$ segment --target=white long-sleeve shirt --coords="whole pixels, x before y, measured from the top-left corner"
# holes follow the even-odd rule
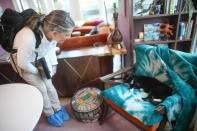
[[[56,46],[57,42],[55,40],[49,41],[47,39],[43,32],[43,37],[41,41],[41,43],[37,49],[35,49],[36,41],[35,35],[31,29],[27,27],[25,27],[19,31],[16,35],[14,42],[13,48],[16,49],[17,49],[17,62],[19,67],[24,70],[28,72],[36,74],[37,72],[38,74],[38,69],[31,63],[36,61],[36,54],[35,52],[38,52],[38,57],[37,59],[39,59],[43,57],[48,57],[50,62],[49,66],[51,66],[51,67],[48,68],[52,68],[52,64],[53,65],[57,65],[58,64],[56,54]]]

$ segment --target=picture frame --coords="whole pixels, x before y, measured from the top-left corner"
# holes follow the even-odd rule
[[[133,16],[142,16],[149,15],[150,10],[151,12],[152,5],[154,2],[154,0],[133,0]],[[143,6],[142,8],[141,6],[141,2]]]

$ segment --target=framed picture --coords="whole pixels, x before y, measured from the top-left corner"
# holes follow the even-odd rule
[[[144,41],[156,41],[154,40],[159,41],[160,39],[160,34],[159,29],[160,31],[160,25],[159,24],[161,23],[153,23],[151,24],[144,24]]]
[[[133,0],[133,16],[150,15],[149,14],[149,13],[152,7],[152,5],[154,2],[154,0]],[[141,5],[142,3],[142,7]]]

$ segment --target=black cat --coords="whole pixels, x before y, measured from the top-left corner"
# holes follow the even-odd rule
[[[143,98],[143,100],[151,102],[153,105],[157,105],[167,98],[168,96],[172,95],[173,91],[172,88],[171,88],[164,83],[161,82],[154,78],[142,76],[137,76],[130,73],[131,74],[126,74],[124,77],[124,82],[129,83],[130,85],[130,89],[134,88],[138,89],[142,89],[149,95],[145,98]]]

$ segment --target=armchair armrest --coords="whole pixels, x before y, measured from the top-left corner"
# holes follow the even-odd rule
[[[163,114],[162,115],[166,114],[166,110],[165,106],[161,105],[157,107],[157,109],[156,107],[154,111],[159,114]]]
[[[123,68],[113,73],[100,77],[100,80],[104,82],[107,82],[114,77],[121,74],[126,72],[129,71],[133,70],[135,68],[133,67],[127,67]]]
[[[100,79],[103,83],[104,81],[104,87],[107,88],[111,88],[109,87],[114,86],[118,84],[124,83],[122,79],[116,80],[118,79],[114,80],[110,80],[113,78],[116,76],[117,76],[128,71],[131,71],[135,68],[133,67],[127,67],[123,68],[113,73],[100,77]]]

